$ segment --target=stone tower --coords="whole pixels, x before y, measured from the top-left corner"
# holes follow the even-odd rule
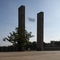
[[[25,6],[21,5],[18,9],[18,33],[20,37],[24,38],[25,26]],[[21,39],[19,40],[18,41],[18,45],[22,43],[19,41],[23,39]],[[22,51],[23,49],[24,51],[24,47],[22,47]],[[19,50],[21,47],[21,46],[18,47],[20,47]]]
[[[37,50],[41,50],[42,52],[43,48],[43,32],[44,28],[43,30],[44,26],[44,12],[41,12],[37,14]]]

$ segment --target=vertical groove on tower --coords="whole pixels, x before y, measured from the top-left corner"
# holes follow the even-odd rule
[[[43,48],[43,32],[44,28],[43,30],[44,26],[44,14],[45,13],[41,12],[37,14],[37,50],[41,50],[42,52]]]
[[[18,8],[18,35],[23,38],[26,36],[24,36],[25,34],[25,6],[22,5],[22,6]],[[18,40],[18,45],[22,43],[21,42],[22,39]],[[20,49],[20,48],[19,47],[19,49]]]

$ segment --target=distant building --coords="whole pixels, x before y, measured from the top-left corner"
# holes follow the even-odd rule
[[[40,51],[44,50],[43,45],[43,37],[44,33],[43,35],[44,27],[44,12],[41,12],[37,14],[37,50],[42,50]]]
[[[19,7],[18,10],[18,33],[21,38],[22,35],[22,37],[26,36],[24,35],[25,29],[25,5],[24,7],[23,5]],[[21,44],[19,40],[18,43],[19,44]]]

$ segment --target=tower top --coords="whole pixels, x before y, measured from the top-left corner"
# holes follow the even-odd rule
[[[45,13],[41,11],[41,13],[40,11],[37,15],[43,14]]]
[[[23,5],[19,6],[22,7],[26,7]]]
[[[43,13],[45,12],[42,11],[37,14]]]
[[[23,5],[21,5],[19,8],[26,7]]]

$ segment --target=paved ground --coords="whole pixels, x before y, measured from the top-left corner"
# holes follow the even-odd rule
[[[60,60],[60,51],[29,51],[27,52],[0,52],[0,60]]]

